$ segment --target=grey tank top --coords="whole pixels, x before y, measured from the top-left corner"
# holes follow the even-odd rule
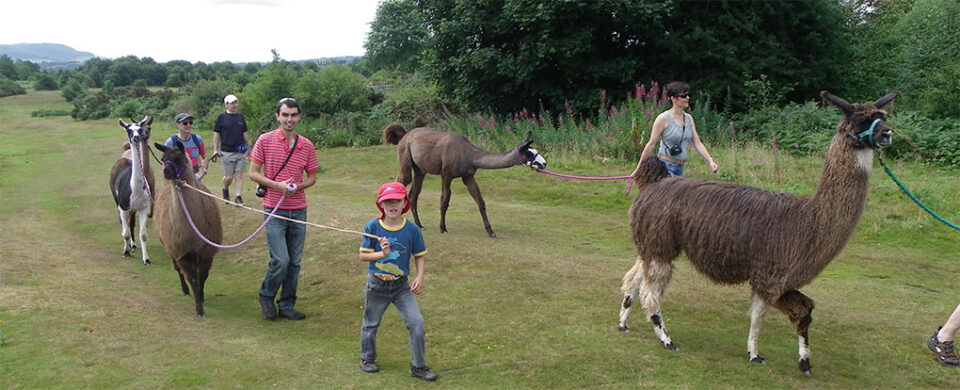
[[[683,124],[677,124],[674,120],[673,115],[668,114],[668,124],[661,134],[661,139],[658,154],[669,157],[675,160],[679,160],[683,161],[687,160],[688,143],[692,138],[692,118],[688,113],[683,113],[685,120]],[[669,146],[675,145],[680,144],[682,152],[680,154],[671,156],[668,151]]]

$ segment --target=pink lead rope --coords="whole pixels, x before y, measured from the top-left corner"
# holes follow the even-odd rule
[[[627,188],[625,193],[630,194],[632,187],[633,181],[631,176],[602,177],[589,177],[575,176],[556,173],[538,169],[534,169],[536,172],[547,175],[552,176],[563,178],[579,180],[586,180],[590,181],[603,180],[629,180]]]

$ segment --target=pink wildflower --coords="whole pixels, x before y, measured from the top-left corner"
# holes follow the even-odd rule
[[[648,100],[656,98],[659,94],[659,84],[655,81],[651,82],[651,87],[646,96],[647,101]]]
[[[641,99],[645,97],[646,96],[646,92],[645,85],[641,84],[635,88],[636,94],[635,92],[636,98],[637,99]]]
[[[572,108],[568,100],[565,99],[564,105],[565,107],[565,109],[568,114],[572,114],[573,112]]]

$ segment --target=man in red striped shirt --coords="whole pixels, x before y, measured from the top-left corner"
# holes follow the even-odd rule
[[[306,222],[307,204],[304,191],[316,183],[316,173],[319,169],[315,147],[310,140],[296,133],[295,128],[300,118],[299,104],[293,98],[283,98],[276,104],[276,118],[280,123],[279,128],[261,135],[257,140],[250,154],[250,164],[248,175],[253,181],[267,188],[262,204],[265,211],[271,212],[284,195],[283,202],[277,210],[276,215]],[[259,301],[264,319],[273,320],[278,316],[292,320],[300,320],[305,318],[304,314],[294,309],[297,287],[306,229],[305,224],[274,218],[266,225],[267,238],[270,260],[266,274],[259,291]],[[274,301],[279,290],[281,299]]]

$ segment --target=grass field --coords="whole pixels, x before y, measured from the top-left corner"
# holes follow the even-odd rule
[[[0,99],[0,388],[356,388],[433,386],[440,388],[958,388],[960,371],[938,365],[923,342],[960,302],[960,233],[936,222],[907,199],[879,168],[875,168],[864,218],[846,249],[803,292],[817,302],[811,332],[813,378],[797,371],[797,338],[783,314],[771,309],[760,337],[760,351],[770,362],[763,366],[746,361],[749,291],[746,286],[715,286],[680,258],[662,310],[679,352],[664,350],[638,309],[631,320],[633,333],[617,332],[620,280],[636,258],[626,224],[631,197],[623,194],[624,182],[580,182],[547,177],[520,167],[477,174],[498,239],[487,238],[475,205],[463,186],[456,182],[447,223],[450,234],[439,235],[439,179],[428,178],[420,204],[428,248],[426,289],[418,298],[427,326],[427,361],[441,377],[428,385],[410,377],[406,328],[390,308],[378,333],[380,374],[363,374],[357,367],[365,269],[357,258],[358,236],[310,228],[307,235],[298,306],[309,318],[299,322],[262,320],[255,297],[268,260],[263,234],[239,249],[219,252],[206,287],[206,319],[194,317],[193,299],[181,296],[177,278],[151,227],[148,248],[154,266],[145,268],[137,257],[124,259],[116,211],[106,183],[126,136],[115,119],[81,122],[64,117],[31,118],[31,110],[71,108],[54,92],[33,93]],[[317,185],[308,192],[311,222],[355,230],[378,213],[373,203],[378,185],[396,177],[395,149],[391,146],[317,151],[322,166]],[[780,182],[772,181],[774,156],[761,148],[732,149],[710,148],[726,175],[741,183],[804,194],[813,192],[822,158],[779,157]],[[960,179],[958,171],[909,163],[895,168],[898,176],[944,218],[960,223]],[[582,156],[549,155],[549,145],[538,145],[553,171],[590,176],[614,176],[628,174],[633,167]],[[226,243],[238,242],[258,226],[261,216],[226,206],[222,210]],[[157,118],[152,134],[155,142],[176,131],[170,118]],[[689,176],[710,177],[701,160],[695,158],[687,171]],[[214,164],[206,183],[216,189],[220,164]],[[246,182],[243,197],[253,202],[252,183]],[[198,133],[211,141],[209,130]]]

